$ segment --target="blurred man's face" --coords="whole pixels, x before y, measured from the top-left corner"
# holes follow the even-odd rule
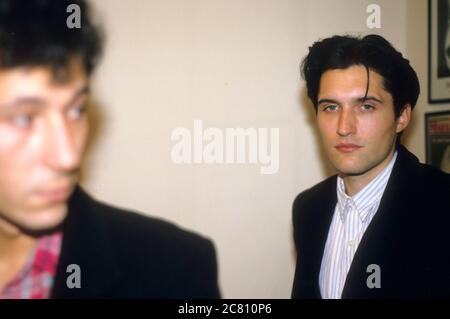
[[[369,88],[367,97],[364,101],[367,84],[367,72],[364,66],[352,66],[346,69],[327,70],[321,77],[319,90],[317,120],[323,143],[329,159],[342,176],[366,176],[369,180],[374,177],[386,166],[392,157],[395,147],[396,135],[405,129],[409,122],[411,108],[407,106],[399,117],[395,119],[393,100],[392,95],[384,89],[382,76],[370,70]]]
[[[18,226],[22,230],[41,231],[56,226],[65,218],[67,211],[67,200],[73,191],[78,180],[79,170],[87,139],[88,125],[85,113],[85,105],[87,98],[88,80],[81,62],[74,58],[69,65],[67,79],[62,82],[56,82],[50,68],[43,67],[0,69],[0,226]]]

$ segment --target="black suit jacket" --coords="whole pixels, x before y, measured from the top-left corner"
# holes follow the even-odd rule
[[[430,166],[419,163],[418,159],[403,147],[399,145],[397,158],[377,212],[363,236],[356,252],[343,289],[342,298],[421,298],[450,297],[450,176]],[[293,211],[294,236],[297,252],[297,262],[292,294],[292,298],[321,298],[319,286],[319,276],[322,258],[329,229],[337,201],[336,186],[336,175],[298,195],[294,202]],[[370,263],[380,265],[381,275],[381,288],[367,288],[367,279],[371,272],[367,272],[367,267]]]
[[[63,225],[63,239],[60,257],[51,298],[187,298],[220,298],[217,280],[217,269],[215,251],[212,243],[208,240],[190,232],[182,230],[167,222],[114,208],[98,202],[89,197],[83,190],[77,188],[70,200],[68,215]],[[71,272],[66,272],[69,264],[78,264],[81,271],[81,288],[68,288],[66,281]]]

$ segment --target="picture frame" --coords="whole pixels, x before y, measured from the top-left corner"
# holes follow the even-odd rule
[[[450,12],[450,0],[428,0],[428,88],[428,101],[430,104],[437,103],[445,103],[450,102]]]
[[[450,110],[446,110],[448,111],[425,113],[425,119],[426,163],[436,167],[445,172],[450,173]]]

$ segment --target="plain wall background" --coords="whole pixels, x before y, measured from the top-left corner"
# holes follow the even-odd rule
[[[448,105],[427,106],[427,0],[372,1],[352,0],[169,0],[93,0],[93,5],[99,22],[104,25],[107,38],[104,57],[93,79],[93,98],[98,107],[94,141],[85,164],[83,186],[99,199],[171,221],[182,227],[201,233],[214,241],[218,256],[221,289],[224,298],[289,298],[295,266],[295,256],[291,222],[291,204],[297,194],[322,180],[332,172],[321,154],[312,109],[305,97],[304,83],[299,76],[300,61],[313,41],[335,34],[359,34],[378,33],[384,36],[409,58],[421,78],[422,92],[414,117],[413,130],[406,134],[407,146],[424,161],[424,141],[423,112],[448,109]],[[170,156],[172,147],[171,132],[179,126],[192,130],[195,119],[203,121],[203,127],[280,128],[280,166],[277,174],[261,176],[258,164],[174,164]],[[366,8],[371,2],[381,6],[381,29],[368,29]]]

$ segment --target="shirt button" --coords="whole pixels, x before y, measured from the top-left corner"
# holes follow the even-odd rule
[[[349,240],[348,243],[349,246],[353,246],[354,242],[354,240]]]

